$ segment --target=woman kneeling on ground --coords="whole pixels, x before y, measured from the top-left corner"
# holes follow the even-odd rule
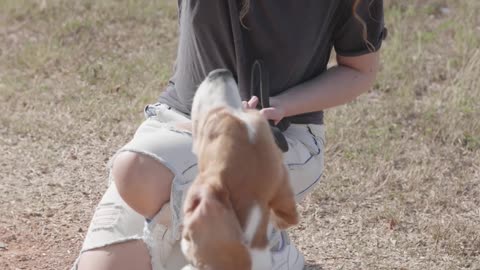
[[[112,159],[109,186],[94,214],[79,257],[75,263],[74,269],[120,270],[125,269],[180,269],[185,263],[179,247],[182,202],[186,191],[197,174],[196,158],[191,151],[192,138],[190,133],[178,130],[177,124],[189,121],[191,104],[196,88],[211,70],[222,68],[230,70],[238,83],[240,92],[246,107],[255,108],[259,98],[250,96],[250,69],[256,60],[261,59],[270,75],[270,107],[262,109],[261,113],[268,119],[291,124],[283,133],[289,144],[289,150],[284,155],[292,187],[299,203],[318,183],[323,171],[324,149],[324,131],[323,110],[347,103],[371,88],[376,76],[379,59],[378,51],[385,35],[382,0],[231,0],[213,1],[179,0],[179,39],[175,70],[167,89],[162,93],[157,103],[145,107],[146,120],[139,127],[132,140],[120,149]],[[270,236],[273,269],[304,269],[304,257],[283,231],[273,231]],[[332,48],[336,51],[337,65],[326,70]]]

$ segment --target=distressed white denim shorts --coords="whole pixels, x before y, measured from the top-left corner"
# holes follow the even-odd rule
[[[176,129],[176,123],[187,121],[189,117],[163,104],[157,103],[146,106],[145,111],[146,120],[139,126],[132,140],[120,149],[117,153],[129,151],[146,155],[160,162],[172,171],[174,175],[170,198],[171,228],[168,241],[174,242],[180,239],[180,225],[182,221],[182,205],[186,191],[194,179],[197,173],[197,162],[196,157],[192,152],[192,138],[191,133]],[[145,240],[144,234],[145,218],[129,207],[120,197],[110,174],[110,182],[107,190],[97,207],[93,216],[82,247],[81,252],[132,240],[144,240],[153,257],[151,246],[156,244]],[[318,183],[322,175],[324,167],[324,126],[312,124],[292,124],[284,133],[289,146],[289,151],[284,154],[284,160],[289,170],[291,185],[296,195],[297,202],[301,201]],[[162,269],[155,266],[152,259],[153,269]],[[76,269],[77,261],[72,269]]]

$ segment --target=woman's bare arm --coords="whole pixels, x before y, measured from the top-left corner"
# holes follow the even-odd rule
[[[278,120],[284,117],[322,110],[330,108],[350,102],[358,96],[371,88],[375,80],[379,64],[379,53],[376,52],[354,57],[337,56],[337,61],[338,65],[331,68],[326,72],[311,80],[296,86],[271,99],[271,108],[261,110],[267,119]]]

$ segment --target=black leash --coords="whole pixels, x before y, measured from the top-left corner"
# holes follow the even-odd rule
[[[250,92],[251,96],[257,96],[260,100],[259,105],[256,107],[259,109],[271,107],[269,101],[270,95],[270,91],[268,73],[265,68],[262,60],[256,60],[253,65],[251,71],[251,79]],[[277,145],[283,152],[287,152],[289,148],[285,137],[282,132],[288,128],[288,124],[286,122],[282,121],[276,126],[273,120],[268,120]],[[257,85],[259,90],[255,91],[256,87]]]

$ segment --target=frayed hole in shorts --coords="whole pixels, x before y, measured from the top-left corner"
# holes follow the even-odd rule
[[[112,229],[117,222],[121,214],[124,210],[123,206],[117,204],[111,203],[105,203],[98,206],[92,221],[92,231],[101,230],[108,230]]]

